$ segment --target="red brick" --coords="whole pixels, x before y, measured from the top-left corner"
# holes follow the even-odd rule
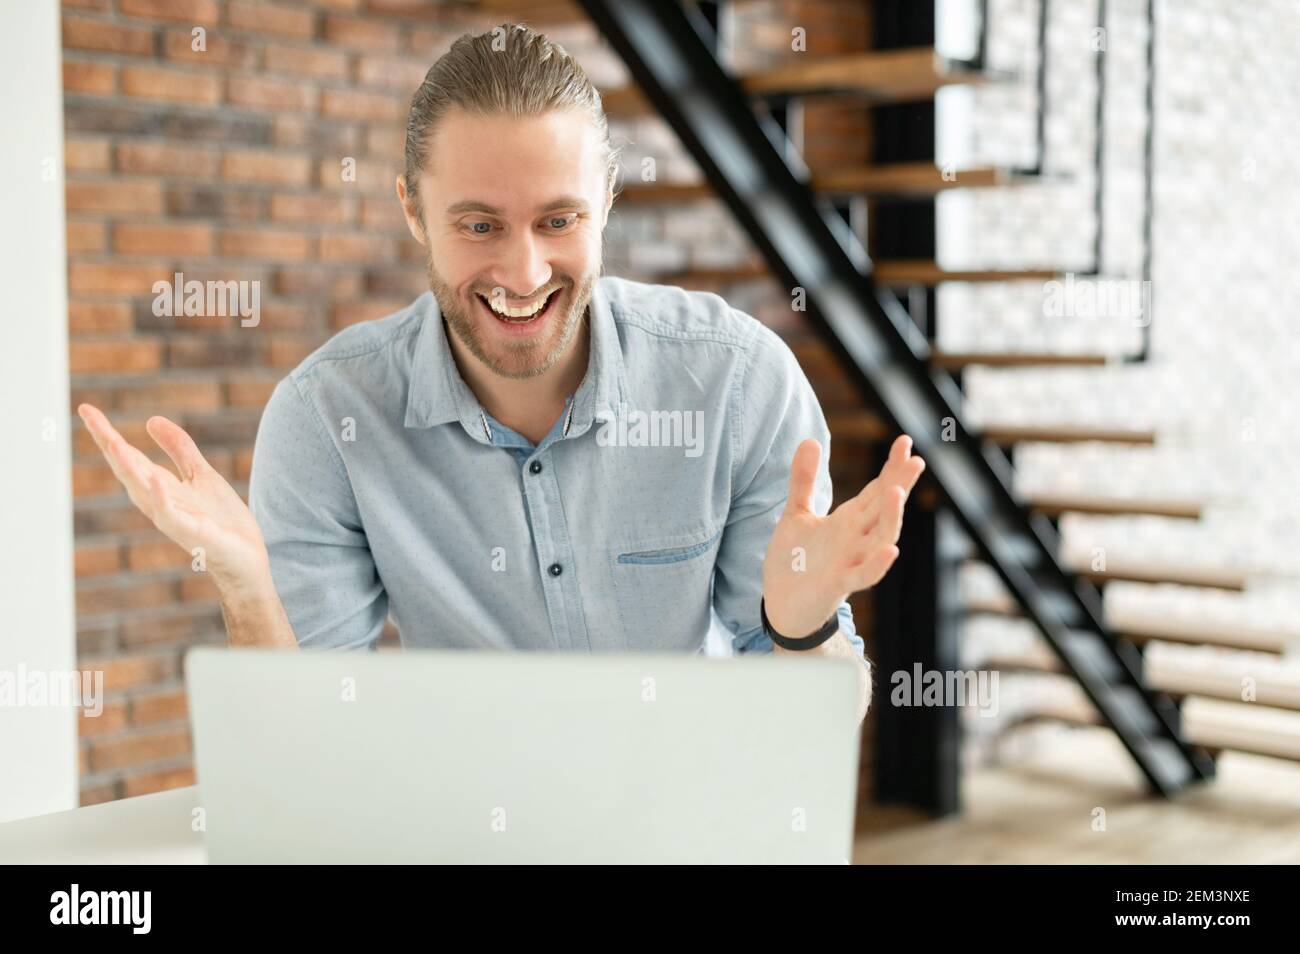
[[[219,16],[219,6],[216,0],[118,0],[119,9],[122,13],[133,16],[179,21],[189,24],[209,26],[217,23]]]
[[[117,145],[114,153],[118,170],[122,172],[155,175],[172,175],[189,179],[214,177],[219,170],[220,154],[213,150],[154,141],[127,142]]]
[[[190,567],[193,558],[191,554],[169,539],[154,539],[146,541],[134,542],[127,545],[126,549],[128,569],[133,572],[149,572]]]
[[[319,163],[319,180],[321,188],[334,192],[358,193],[368,195],[395,197],[395,180],[402,166],[396,162],[385,162],[368,158],[354,158],[354,163],[350,168],[353,179],[343,179],[343,157],[325,159]]]
[[[322,261],[334,261],[349,262],[390,260],[394,258],[396,246],[394,238],[390,236],[372,235],[354,232],[347,233],[327,233],[320,236],[320,257]]]
[[[121,388],[118,393],[117,405],[121,410],[144,412],[152,414],[170,414],[181,411],[217,411],[222,405],[222,390],[219,382],[214,378],[186,378],[178,379],[151,380],[139,385]]]
[[[131,701],[130,719],[133,724],[141,725],[185,719],[188,713],[186,695],[182,689],[136,696]]]
[[[214,241],[214,231],[212,226],[204,224],[117,224],[113,230],[113,248],[115,252],[131,255],[139,254],[206,255],[211,253]]]
[[[104,250],[106,246],[106,228],[103,222],[80,222],[68,221],[67,226],[66,244],[68,252],[95,252]]]
[[[196,778],[193,766],[131,775],[123,781],[123,797],[132,797],[196,785]]]
[[[362,55],[357,61],[356,80],[361,85],[379,87],[403,92],[408,100],[423,81],[432,64],[421,60],[409,60],[390,56]]]
[[[216,586],[208,574],[191,572],[180,579],[180,598],[184,603],[199,602],[217,602],[219,595]]]
[[[68,182],[66,188],[66,204],[68,212],[101,212],[147,214],[157,214],[163,210],[162,191],[160,184],[155,182],[113,182]]]
[[[71,374],[88,373],[126,373],[153,370],[159,367],[161,362],[161,345],[158,341],[145,339],[94,341],[74,341],[69,344],[69,366]]]
[[[326,40],[339,45],[361,50],[384,51],[395,51],[401,47],[401,28],[395,23],[383,22],[355,17],[328,15],[325,19],[323,34]]]
[[[325,48],[267,44],[263,50],[264,70],[269,73],[282,73],[320,78],[344,79],[348,77],[350,56],[347,52]]]
[[[171,281],[173,273],[169,266],[157,264],[143,265],[127,265],[111,263],[87,263],[73,262],[69,269],[69,290],[74,293],[91,293],[122,294],[134,296],[151,295],[154,283],[161,280]]]
[[[65,15],[62,20],[62,43],[65,48],[94,50],[107,52],[151,56],[154,44],[152,28],[137,26],[120,26],[75,15]]]
[[[81,788],[79,803],[81,807],[87,807],[116,800],[122,797],[116,782],[106,784]],[[83,749],[81,771],[84,773],[88,771],[88,764],[85,758],[86,754]],[[85,0],[77,0],[77,2],[85,2]]]
[[[253,454],[252,448],[238,450],[234,456],[232,472],[236,481],[246,481],[250,479]]]
[[[223,622],[219,611],[207,611],[196,613],[193,607],[177,604],[161,614],[152,614],[124,620],[121,629],[121,644],[128,649],[135,649],[177,644],[188,644],[200,639],[210,641],[213,634],[224,636]]]
[[[279,381],[279,375],[250,374],[230,378],[226,383],[226,402],[233,407],[264,407]]]
[[[107,462],[101,461],[76,462],[72,468],[72,491],[74,497],[101,495],[118,491],[120,485]]]
[[[270,214],[272,219],[283,221],[340,224],[355,222],[357,217],[357,201],[351,197],[316,194],[304,195],[276,195],[271,197]]]
[[[282,368],[294,368],[323,342],[318,338],[314,337],[310,338],[275,336],[270,339],[268,350],[268,361],[273,367]]]
[[[362,276],[356,271],[339,271],[313,266],[283,267],[275,272],[273,287],[276,294],[289,295],[307,294],[312,295],[323,294],[336,299],[351,299],[363,294]]]
[[[176,599],[176,589],[172,581],[156,580],[139,583],[127,583],[123,582],[105,583],[94,582],[93,578],[86,585],[78,584],[76,590],[76,608],[79,616],[139,609],[170,604]]]
[[[339,89],[326,89],[322,92],[320,108],[323,116],[371,122],[397,122],[406,118],[409,106],[409,95],[405,98],[396,94],[388,94]]]
[[[222,255],[241,258],[253,258],[261,260],[300,260],[312,257],[314,240],[304,233],[257,229],[253,230],[227,230],[220,236],[220,250]]]
[[[210,30],[203,39],[203,49],[194,49],[195,39],[189,31],[168,31],[163,38],[162,48],[166,59],[202,64],[206,66],[220,66],[247,69],[256,69],[258,56],[257,49],[243,39],[229,37]]]
[[[86,709],[79,710],[78,721],[78,737],[84,739],[124,731],[128,726],[128,704],[125,700],[105,701],[99,715],[90,715]]]
[[[274,34],[302,38],[314,37],[316,14],[313,10],[262,2],[247,2],[243,0],[231,0],[227,7],[227,24],[232,28],[254,31],[260,34]]]
[[[406,307],[410,302],[404,299],[372,299],[361,302],[337,305],[332,309],[331,320],[332,326],[337,329],[360,322],[384,317]]]
[[[317,96],[316,87],[292,81],[250,77],[231,77],[228,81],[227,98],[230,103],[239,106],[260,109],[288,110],[314,112]]]
[[[121,548],[116,544],[101,544],[91,545],[79,544],[74,551],[74,564],[76,578],[116,573],[122,567]]]
[[[221,173],[223,177],[234,181],[268,183],[286,185],[309,185],[312,178],[312,161],[305,155],[255,151],[233,151],[226,154],[222,163]]]
[[[112,93],[116,86],[117,68],[109,64],[94,62],[65,60],[63,64],[63,87],[66,92],[82,93],[104,95]]]
[[[64,147],[65,165],[68,171],[105,171],[109,169],[111,155],[108,141],[101,139],[67,138]]]
[[[123,302],[70,302],[69,307],[69,330],[74,333],[87,332],[119,332],[129,330],[131,326],[131,309]]]
[[[121,91],[130,96],[175,102],[215,105],[222,101],[222,80],[220,76],[192,71],[153,67],[130,66],[123,69],[121,76]]]
[[[177,728],[161,731],[140,733],[115,739],[92,741],[89,748],[91,771],[100,772],[162,761],[187,755],[191,752],[188,728]]]

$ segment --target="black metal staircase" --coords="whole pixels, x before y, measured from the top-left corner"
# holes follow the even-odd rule
[[[1059,540],[1050,519],[1033,511],[1013,492],[1011,465],[1001,448],[964,425],[959,389],[946,371],[931,368],[932,346],[898,299],[876,281],[872,262],[841,214],[814,190],[808,170],[792,156],[784,133],[772,119],[756,115],[745,89],[728,75],[714,54],[713,27],[695,7],[662,0],[580,0],[581,6],[625,62],[642,95],[669,124],[785,287],[804,289],[808,319],[893,427],[911,435],[936,487],[983,558],[994,568],[1012,596],[1132,755],[1155,792],[1168,796],[1215,773],[1209,753],[1183,740],[1176,701],[1144,684],[1140,647],[1104,626],[1099,591],[1058,562]],[[943,614],[943,607],[925,607],[924,612]]]

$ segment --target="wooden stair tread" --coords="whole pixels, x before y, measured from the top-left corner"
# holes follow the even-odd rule
[[[1156,641],[1244,650],[1279,655],[1286,653],[1289,647],[1300,644],[1300,633],[1244,626],[1227,626],[1219,623],[1177,619],[1124,617],[1119,619],[1108,618],[1107,624],[1114,633],[1136,643],[1146,643]],[[1000,600],[969,600],[963,608],[968,616],[988,615],[1024,619],[1023,615],[1010,599]]]
[[[930,260],[886,260],[873,261],[873,276],[878,283],[890,285],[906,284],[919,285],[932,285],[947,282],[1049,281],[1059,277],[1059,271],[1048,269],[984,269],[954,270],[941,268],[938,263]]]
[[[1147,657],[1144,673],[1148,685],[1153,689],[1178,697],[1192,696],[1241,703],[1241,678],[1247,675],[1255,680],[1256,701],[1248,704],[1269,709],[1300,711],[1300,669],[1283,667],[1276,661],[1255,662],[1248,659],[1237,661],[1216,658],[1213,668],[1191,658],[1153,651]],[[979,668],[1010,672],[1065,673],[1064,667],[1044,642],[1039,641],[1029,646],[995,650],[980,660]]]
[[[1108,515],[1148,515],[1194,519],[1199,519],[1203,513],[1201,505],[1193,501],[1108,497],[1097,495],[1062,493],[1026,494],[1027,502],[1036,510],[1052,517],[1068,512]]]
[[[1300,713],[1247,703],[1233,702],[1198,696],[1188,696],[1182,706],[1183,735],[1191,744],[1217,751],[1227,750],[1300,761]],[[1063,693],[1063,698],[1037,705],[1024,721],[1044,719],[1082,725],[1102,725],[1100,716],[1086,699]]]
[[[973,365],[983,365],[999,367],[1053,366],[1099,366],[1107,364],[1109,359],[1108,355],[1097,353],[1010,352],[936,352],[931,354],[930,363],[934,367],[950,370],[960,370]]]
[[[1000,169],[993,167],[976,167],[946,171],[929,161],[919,161],[845,167],[815,174],[811,182],[815,192],[830,194],[888,194],[921,197],[956,188],[1000,186],[1011,181]]]
[[[942,169],[930,162],[905,162],[870,166],[846,167],[815,175],[811,181],[812,191],[823,194],[884,194],[904,196],[929,196],[948,189],[971,187],[988,187],[1005,184],[1008,180],[1001,170],[990,166],[952,171],[949,178]],[[708,183],[636,183],[626,185],[617,198],[627,204],[663,204],[693,202],[716,198],[716,194]]]
[[[608,116],[619,118],[631,118],[652,112],[650,104],[638,86],[630,85],[599,90],[603,109]]]
[[[1057,272],[1050,270],[983,270],[957,271],[941,269],[934,261],[918,260],[878,260],[873,263],[872,277],[881,285],[931,285],[947,282],[1045,281],[1057,277]],[[686,287],[698,284],[714,284],[755,280],[772,276],[766,265],[759,263],[720,268],[692,269],[666,277],[664,281]]]
[[[1246,586],[1246,576],[1239,571],[1220,567],[1170,566],[1165,567],[1112,565],[1102,572],[1082,567],[1070,567],[1073,573],[1098,585],[1117,580],[1148,583],[1174,583],[1184,585],[1236,591],[1243,591]]]
[[[1004,446],[1022,442],[1087,442],[1091,441],[1143,445],[1155,443],[1155,431],[1083,425],[1043,425],[987,424],[977,430],[984,438]]]
[[[979,83],[988,79],[987,74],[961,69],[939,55],[930,46],[896,50],[882,50],[804,59],[781,66],[753,71],[736,78],[743,89],[752,96],[831,94],[879,103],[916,101],[931,98],[937,90],[947,85]],[[628,117],[646,114],[652,109],[637,87],[625,86],[600,90],[604,109],[610,115]],[[505,7],[507,0],[490,0]],[[560,6],[548,0],[547,6]]]
[[[765,96],[828,93],[852,94],[878,102],[903,102],[930,98],[939,89],[949,84],[978,82],[984,78],[981,74],[959,69],[937,54],[931,46],[894,50],[881,50],[831,56],[799,58],[795,62],[753,72],[740,77],[741,84],[749,94]]]

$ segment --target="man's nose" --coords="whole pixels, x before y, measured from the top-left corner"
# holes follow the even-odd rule
[[[513,239],[501,248],[501,255],[492,271],[492,280],[495,288],[503,289],[508,298],[527,296],[542,289],[552,280],[552,269],[547,261],[544,247],[535,235],[528,233]]]

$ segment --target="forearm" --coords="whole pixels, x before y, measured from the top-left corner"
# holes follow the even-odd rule
[[[864,719],[870,705],[872,688],[869,671],[856,647],[842,629],[833,636],[817,647],[807,650],[787,650],[773,643],[773,653],[795,657],[818,656],[851,659],[859,669],[859,696],[857,712],[859,723]]]
[[[221,587],[221,605],[230,647],[258,647],[288,649],[298,649],[298,643],[282,603],[268,574],[265,579],[252,586],[237,587],[233,586]]]

